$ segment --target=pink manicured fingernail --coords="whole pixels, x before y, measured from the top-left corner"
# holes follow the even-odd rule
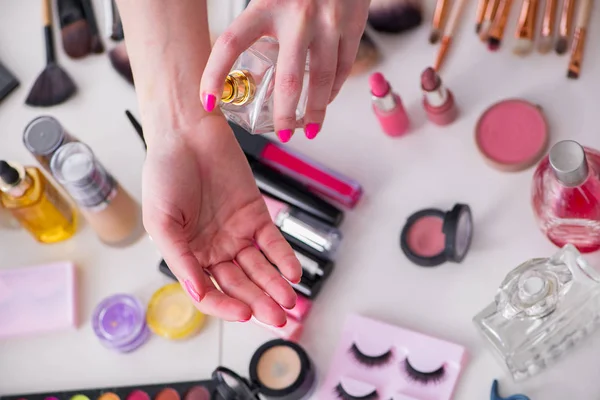
[[[239,320],[239,322],[244,323],[244,322],[248,322],[251,318],[251,316],[246,319]]]
[[[293,133],[291,129],[284,129],[286,130],[281,130],[277,132],[277,135],[282,142],[284,143],[288,142],[291,138]]]
[[[214,110],[216,103],[216,96],[215,96],[211,94],[205,93],[203,97],[205,97],[203,99],[204,107],[207,112],[211,112]]]
[[[276,325],[277,328],[282,328],[286,326],[287,322],[287,319],[283,324],[279,325]]]
[[[319,132],[320,128],[320,124],[316,123],[310,123],[306,125],[305,130],[306,137],[311,140],[315,138]]]
[[[185,280],[184,283],[186,289],[188,293],[193,299],[196,302],[200,302],[200,296],[199,294],[194,287],[191,281],[189,280]]]

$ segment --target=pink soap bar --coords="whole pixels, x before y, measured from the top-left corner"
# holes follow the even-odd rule
[[[4,270],[0,270],[0,338],[12,337],[45,332],[75,327],[77,323],[76,318],[77,313],[75,283],[75,266],[70,262],[56,262],[58,263]]]

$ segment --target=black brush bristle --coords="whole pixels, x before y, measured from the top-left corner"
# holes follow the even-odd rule
[[[569,69],[567,74],[567,78],[572,79],[578,79],[579,77],[579,73],[576,71]]]
[[[84,57],[91,52],[89,27],[87,23],[84,19],[81,19],[63,27],[61,30],[61,35],[63,47],[66,54],[71,58],[76,59]]]
[[[90,41],[90,45],[92,52],[96,54],[100,54],[104,52],[104,47],[102,42],[99,36],[97,35],[93,35]]]
[[[496,51],[500,48],[501,42],[501,40],[493,37],[490,37],[488,40],[488,49],[492,51]]]
[[[120,75],[133,85],[134,81],[130,63],[126,48],[124,42],[121,42],[114,48],[109,52],[109,56],[111,63],[113,67],[117,72]]]
[[[479,34],[481,32],[482,24],[476,24],[475,30],[476,34]]]
[[[379,5],[373,6],[373,2],[369,12],[368,21],[371,27],[375,30],[382,33],[401,33],[413,29],[421,24],[423,18],[421,9],[417,4],[404,0],[400,0],[394,4],[385,6]]]
[[[26,104],[35,107],[48,107],[63,103],[75,94],[77,90],[76,86],[71,77],[58,65],[54,63],[49,63],[35,81],[26,100]]]
[[[438,42],[440,38],[440,34],[439,30],[433,30],[430,34],[429,38],[429,42],[430,44],[434,44]]]
[[[90,0],[79,0],[82,6],[84,15],[87,22],[89,26],[90,36],[90,47],[93,53],[99,54],[104,52],[104,47],[102,42],[100,38],[100,35],[94,10]]]
[[[557,41],[555,45],[555,50],[557,54],[562,55],[566,53],[567,52],[568,44],[567,38],[561,37],[557,40]]]

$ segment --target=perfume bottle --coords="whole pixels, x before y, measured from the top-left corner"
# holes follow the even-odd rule
[[[521,380],[536,374],[569,352],[572,348],[597,329],[600,322],[600,274],[588,264],[575,247],[568,244],[550,258],[538,258],[527,261],[510,272],[501,284],[495,297],[495,301],[474,317],[473,321],[495,353],[507,368],[515,380]]]
[[[32,234],[37,241],[44,243],[53,243],[65,240],[74,235],[77,223],[75,210],[70,204],[45,177],[37,167],[24,167],[15,163],[9,163],[0,160],[0,201],[5,208],[9,210],[22,226]]]
[[[274,87],[277,59],[279,52],[279,43],[271,37],[262,37],[238,57],[225,81],[220,107],[226,118],[253,134],[259,134],[273,132],[274,128],[273,119]],[[301,126],[301,121],[305,114],[308,90],[308,59],[307,59],[301,94],[296,111],[297,127]]]
[[[557,143],[551,149],[548,156],[543,159],[535,172],[533,180],[532,199],[533,210],[541,230],[553,243],[560,247],[568,243],[572,244],[583,253],[591,252],[600,249],[600,152],[580,145],[576,141],[566,140]]]

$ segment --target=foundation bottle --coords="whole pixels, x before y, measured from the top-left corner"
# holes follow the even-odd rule
[[[48,116],[40,116],[31,121],[26,127],[23,133],[23,143],[28,150],[46,171],[50,172],[50,161],[55,152],[62,146],[68,143],[79,141],[64,130],[61,124],[55,118]]]
[[[273,122],[274,86],[277,60],[279,51],[279,44],[274,38],[264,37],[257,41],[238,57],[226,79],[220,105],[222,111],[228,119],[253,134],[259,134],[273,132],[274,128]],[[307,59],[301,93],[296,112],[297,125],[300,126],[305,113],[308,94],[308,59]]]
[[[0,160],[0,201],[3,207],[10,211],[16,220],[41,243],[56,243],[67,239],[74,235],[77,224],[76,213],[70,204],[46,178],[37,167],[24,167],[15,163],[10,163]]]
[[[62,146],[56,151],[50,162],[50,168],[54,177],[66,190],[79,206],[82,213],[101,240],[108,245],[118,247],[126,246],[136,241],[142,235],[141,212],[140,207],[135,201],[118,183],[96,158],[88,146],[80,142],[73,142]]]

